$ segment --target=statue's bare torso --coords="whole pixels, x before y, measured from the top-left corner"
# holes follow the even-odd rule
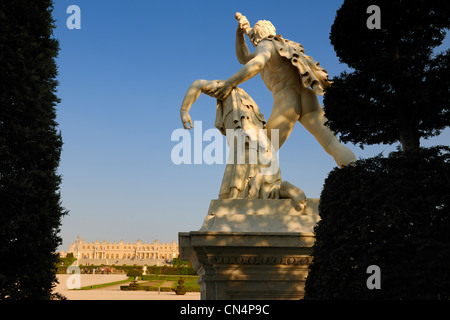
[[[263,41],[260,45],[267,45],[267,46],[271,52],[271,57],[261,71],[260,74],[263,80],[267,87],[274,95],[285,87],[290,86],[299,87],[300,83],[297,71],[288,60],[278,55],[275,50],[275,46],[269,41]]]
[[[308,123],[305,124],[302,117],[312,112],[323,112],[316,96],[312,90],[304,87],[301,83],[298,71],[289,60],[279,55],[272,41],[263,41],[258,44],[257,50],[258,54],[270,56],[260,72],[261,77],[267,87],[272,93],[274,100],[274,105],[266,126],[269,132],[272,129],[279,129],[279,135],[280,147],[286,141],[297,121],[300,121],[308,130]]]

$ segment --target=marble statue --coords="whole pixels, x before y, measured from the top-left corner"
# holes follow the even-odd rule
[[[306,55],[302,45],[283,38],[276,34],[276,30],[270,21],[260,20],[251,29],[247,18],[239,13],[235,13],[238,24],[236,36],[236,54],[239,61],[244,66],[227,80],[220,82],[220,85],[212,95],[222,101],[240,84],[259,74],[262,78],[268,89],[272,92],[274,100],[272,111],[266,125],[268,138],[271,139],[271,129],[279,129],[279,144],[280,148],[289,136],[296,122],[299,121],[316,139],[326,152],[332,156],[339,167],[351,164],[357,159],[351,150],[339,142],[334,133],[325,125],[326,119],[323,109],[318,100],[316,94],[323,95],[327,87],[331,85],[327,72],[315,61],[311,57]],[[245,40],[246,34],[255,48],[254,52],[250,53]]]
[[[297,211],[301,211],[306,205],[306,197],[303,191],[287,181],[282,181],[276,154],[264,130],[266,122],[256,103],[242,88],[235,87],[226,98],[217,99],[217,107],[215,125],[218,130],[227,137],[227,144],[234,150],[230,154],[225,170],[219,194],[219,199],[292,199]],[[196,80],[191,84],[184,97],[180,111],[181,121],[185,129],[191,129],[193,125],[189,112],[192,105],[202,93],[213,96],[219,87],[223,86],[224,80]],[[243,159],[239,161],[239,144],[236,140],[242,139],[243,151]],[[254,158],[250,156],[254,151]]]
[[[226,80],[195,80],[185,94],[180,111],[181,120],[185,129],[190,129],[194,126],[188,111],[202,93],[216,98],[217,104],[215,126],[226,138],[230,153],[223,177],[218,199],[212,199],[202,226],[199,230],[179,233],[180,259],[190,261],[198,274],[202,300],[265,299],[301,299],[304,295],[304,288],[315,238],[314,229],[320,219],[319,208],[320,198],[307,198],[302,190],[282,179],[276,155],[298,121],[312,134],[327,153],[331,155],[340,167],[348,165],[357,160],[352,151],[338,141],[335,135],[325,124],[326,120],[323,109],[317,98],[331,85],[326,71],[306,53],[301,45],[277,35],[274,26],[268,21],[258,21],[252,28],[245,17],[237,13],[236,55],[243,67]],[[239,85],[259,74],[273,95],[273,109],[267,122],[255,102]],[[248,49],[245,36],[248,36],[255,49],[252,54]]]

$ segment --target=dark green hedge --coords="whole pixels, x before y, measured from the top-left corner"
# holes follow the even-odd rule
[[[359,160],[355,166],[332,170],[325,182],[319,208],[321,219],[315,230],[316,240],[313,250],[313,260],[305,287],[305,299],[450,299],[450,150],[447,146],[419,150],[416,154],[406,156],[401,152],[394,152],[385,158],[381,156],[364,160]],[[369,275],[366,268],[371,265],[377,265],[381,271],[381,289],[368,289],[366,283]]]
[[[147,266],[146,274],[175,275],[197,275],[197,274],[192,267],[187,267],[183,266],[179,267],[171,266]],[[143,266],[139,266],[135,265],[131,266],[119,266],[113,265],[107,267],[114,270],[114,272],[123,272],[130,276],[141,276],[143,272]],[[92,270],[100,268],[105,266],[88,265],[90,266],[80,266],[81,273],[92,273]],[[66,273],[67,266],[63,267],[58,267],[58,273]],[[101,272],[98,269],[96,272],[97,273]],[[104,272],[106,273],[106,269]]]
[[[172,275],[197,275],[197,274],[192,267],[188,267],[182,266],[179,267],[175,266],[170,267],[168,266],[150,266],[152,267],[147,267],[147,274],[151,274]]]

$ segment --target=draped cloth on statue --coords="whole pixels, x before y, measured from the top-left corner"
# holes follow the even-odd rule
[[[267,198],[272,188],[281,182],[281,175],[277,162],[275,171],[267,170],[273,163],[267,162],[262,153],[267,153],[269,146],[267,142],[268,140],[263,130],[266,122],[263,115],[254,101],[243,89],[236,87],[224,101],[217,100],[217,108],[215,126],[219,129],[221,133],[227,136],[227,143],[230,148],[230,156],[227,162],[219,194],[219,199],[236,198],[242,199],[247,198],[250,186],[250,182],[259,172],[264,175],[264,182],[261,188],[259,198]],[[264,133],[264,137],[259,136]],[[259,160],[264,159],[263,163]],[[271,174],[263,174],[270,172]]]
[[[326,88],[330,87],[332,83],[328,78],[328,74],[326,70],[320,66],[319,62],[315,61],[311,56],[306,55],[303,47],[301,44],[285,39],[284,40],[280,34],[275,36],[270,36],[264,39],[273,42],[279,55],[290,60],[293,66],[298,70],[301,80],[301,81],[305,88],[311,87],[314,92],[319,95],[324,95]]]
[[[216,128],[224,135],[226,135],[226,129],[234,129],[241,128],[246,131],[242,122],[242,118],[249,118],[250,122],[257,128],[263,129],[266,123],[265,119],[259,108],[252,98],[242,89],[238,87],[236,87],[225,101],[217,100],[217,109],[215,123]]]

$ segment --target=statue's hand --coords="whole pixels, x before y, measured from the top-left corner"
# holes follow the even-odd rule
[[[218,92],[216,91],[225,85],[226,80],[215,80],[214,83],[214,85],[203,88],[202,91],[203,93],[212,97],[215,97],[215,93]]]
[[[248,33],[249,29],[251,29],[250,26],[250,24],[247,18],[240,13],[238,11],[235,16],[235,17],[238,22],[240,30],[241,30],[246,33]]]
[[[225,100],[229,95],[234,88],[233,86],[225,82],[221,82],[217,88],[217,91],[212,95],[219,100]]]
[[[274,185],[270,191],[268,197],[268,199],[279,199],[280,197],[280,185],[278,184],[276,185]]]
[[[180,111],[181,120],[183,125],[184,129],[192,129],[193,127],[192,119],[187,111]]]

